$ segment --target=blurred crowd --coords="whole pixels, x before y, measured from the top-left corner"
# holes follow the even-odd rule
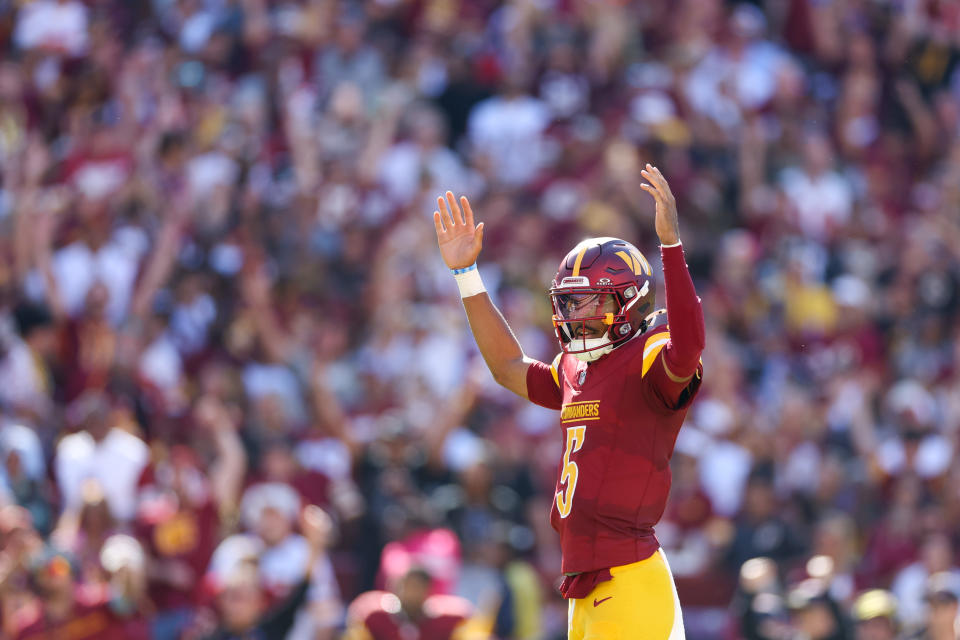
[[[960,4],[947,0],[219,0],[0,0],[0,638],[159,638],[485,638],[547,640],[565,637],[566,609],[556,590],[560,547],[547,519],[560,451],[555,416],[496,387],[473,345],[454,284],[437,253],[431,215],[442,190],[468,195],[487,232],[479,269],[529,355],[549,362],[557,351],[546,290],[561,256],[584,235],[623,236],[657,259],[652,200],[638,187],[645,162],[660,166],[678,199],[685,252],[706,312],[705,378],[676,447],[671,503],[657,531],[676,577],[690,639],[953,639],[960,587],[960,26]]]

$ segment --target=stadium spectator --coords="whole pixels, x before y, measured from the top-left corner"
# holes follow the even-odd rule
[[[927,606],[924,628],[914,636],[919,640],[934,640],[955,638],[958,626],[958,601],[960,601],[960,585],[954,574],[941,572],[930,576],[927,581],[924,597]]]
[[[328,538],[330,525],[329,518],[317,507],[311,506],[304,509],[301,519],[301,526],[308,549],[307,555],[303,560],[303,573],[273,608],[269,608],[270,597],[264,588],[262,580],[254,563],[240,562],[228,568],[217,587],[216,604],[220,622],[216,629],[203,637],[213,640],[253,637],[284,638],[294,629],[297,619],[297,613],[307,600],[309,590]],[[294,637],[321,637],[307,634]]]
[[[362,594],[349,606],[347,637],[351,639],[371,637],[377,640],[392,640],[408,637],[420,639],[448,640],[457,637],[468,637],[466,629],[472,614],[472,608],[469,602],[459,597],[446,595],[429,595],[433,581],[429,573],[421,568],[413,567],[396,581],[395,593],[380,591],[374,591]]]

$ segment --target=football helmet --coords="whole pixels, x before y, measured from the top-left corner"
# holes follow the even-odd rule
[[[586,239],[573,248],[562,260],[549,292],[553,308],[553,325],[562,350],[585,362],[594,361],[646,329],[646,317],[653,311],[655,302],[655,285],[650,264],[638,249],[624,240],[608,237]],[[605,327],[600,337],[586,337],[599,326]]]

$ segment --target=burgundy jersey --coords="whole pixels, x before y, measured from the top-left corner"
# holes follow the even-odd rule
[[[671,482],[670,461],[678,432],[701,380],[702,364],[679,396],[668,391],[678,386],[663,362],[662,352],[671,339],[668,328],[662,325],[636,337],[589,365],[568,354],[560,354],[551,366],[536,362],[528,368],[527,384],[529,400],[548,408],[560,410],[561,459],[550,523],[560,533],[563,573],[589,572],[636,562],[649,557],[660,547],[653,531],[665,508]]]

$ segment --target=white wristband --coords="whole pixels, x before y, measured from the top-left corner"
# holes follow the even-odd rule
[[[478,270],[475,264],[468,268],[462,269],[454,270],[454,277],[460,291],[461,298],[465,298],[474,296],[486,291]]]

